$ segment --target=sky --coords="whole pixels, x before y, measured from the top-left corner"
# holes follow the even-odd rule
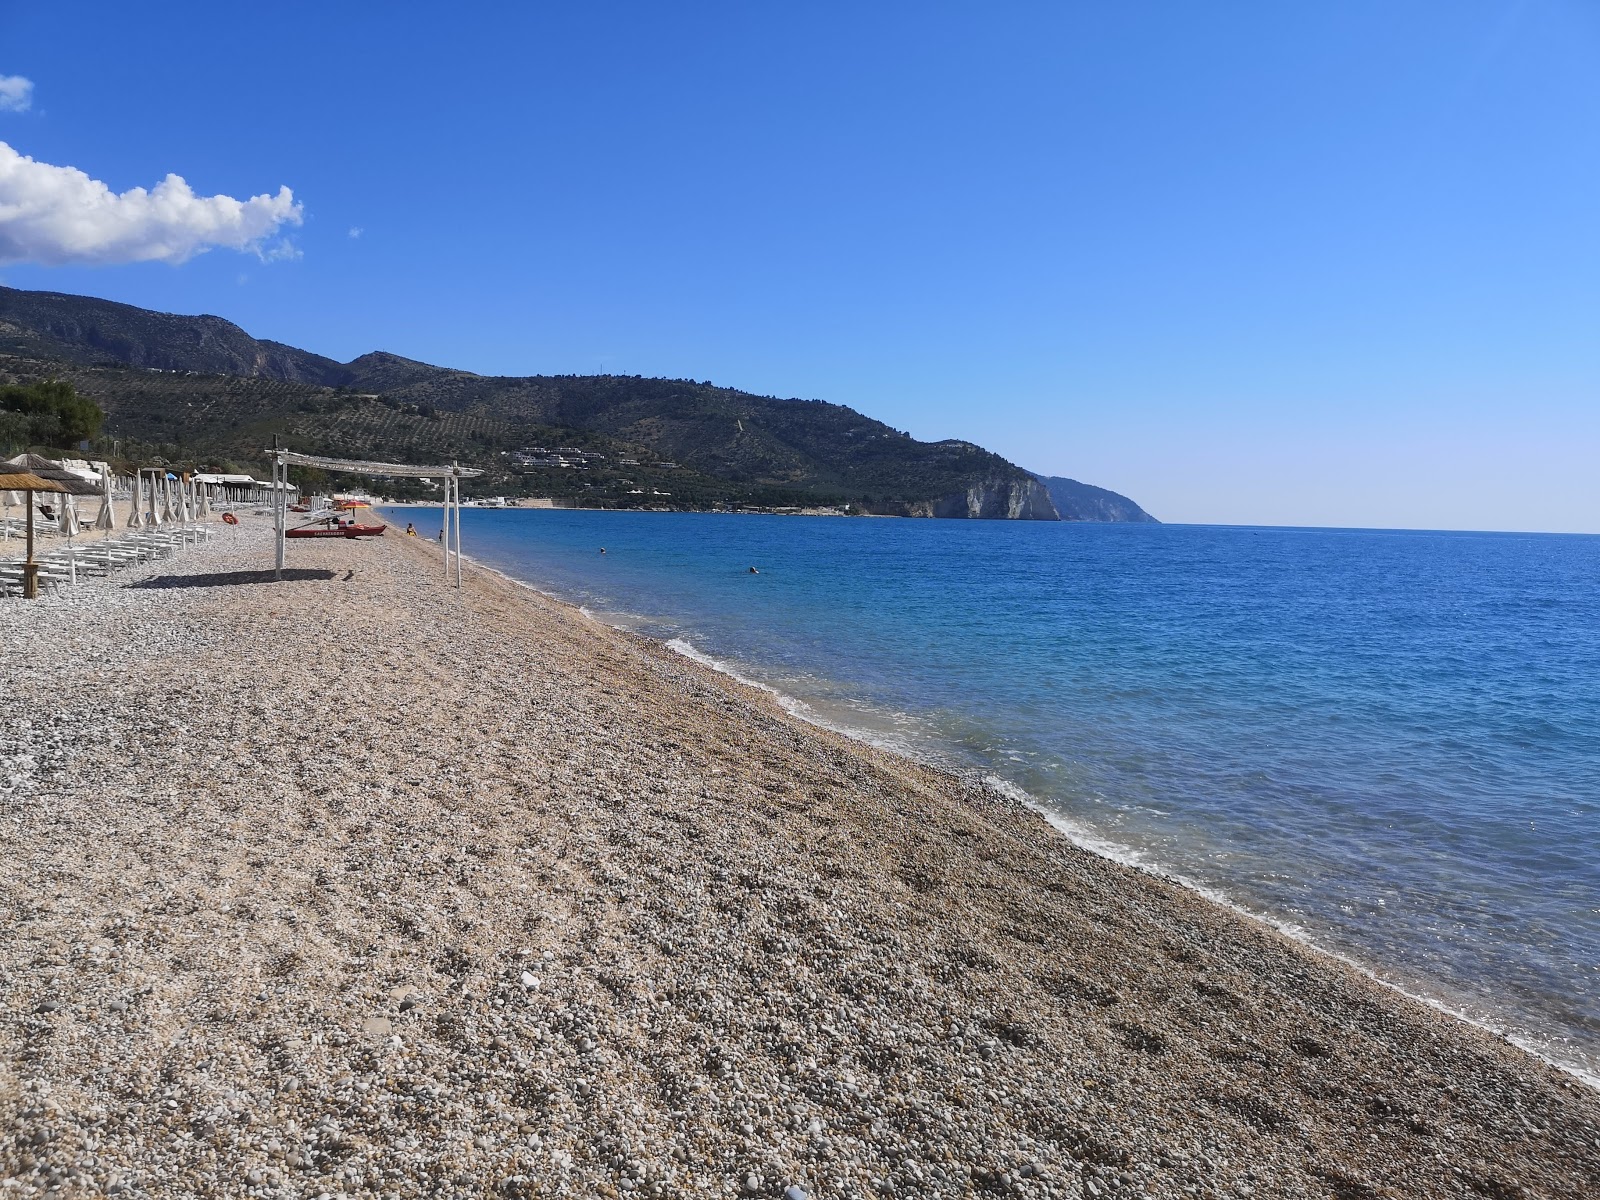
[[[1031,469],[1111,487],[1172,522],[1600,532],[1600,6],[1589,0],[1351,0],[1337,4],[1217,3],[517,4],[40,5],[0,2],[0,282],[231,318],[250,332],[345,360],[375,349],[487,374],[612,373],[708,380],[762,394],[835,400],[924,439],[966,438]]]

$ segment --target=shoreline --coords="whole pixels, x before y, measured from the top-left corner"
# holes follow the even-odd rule
[[[812,703],[744,673],[741,669],[700,650],[683,637],[661,638],[597,614],[534,581],[521,578],[466,553],[462,559],[472,567],[566,607],[627,636],[642,637],[739,684],[766,693],[786,714],[810,727],[843,737],[930,770],[946,773],[968,784],[975,780],[1004,792],[1042,817],[1061,836],[1084,851],[1156,879],[1176,884],[1204,900],[1287,938],[1311,952],[1324,956],[1411,1001],[1453,1018],[1511,1046],[1568,1075],[1590,1089],[1600,1092],[1600,1074],[1576,1063],[1559,1061],[1532,1041],[1537,1031],[1513,1032],[1502,1022],[1498,1028],[1491,1015],[1475,1016],[1445,999],[1421,990],[1426,981],[1401,982],[1352,954],[1322,945],[1312,934],[1284,918],[1248,907],[1216,887],[1204,885],[1178,870],[1149,859],[1138,849],[1118,843],[1056,811],[1045,800],[998,773],[920,755],[913,743],[875,736],[872,731],[821,715]]]
[[[0,766],[42,744],[32,775],[0,778],[0,815],[15,836],[0,895],[18,933],[0,952],[0,1114],[20,1135],[0,1146],[0,1175],[31,1196],[56,1178],[156,1195],[480,1194],[781,1195],[1101,1195],[1131,1187],[1157,1195],[1575,1195],[1600,1190],[1600,1098],[1553,1066],[1174,883],[1079,849],[1017,800],[786,714],[770,695],[479,566],[460,592],[440,586],[436,545],[419,538],[296,547],[284,584],[258,583],[269,539],[251,524],[241,545],[220,541],[138,572],[29,607],[0,606],[0,637],[40,647],[5,683],[37,731],[26,745],[0,733]],[[137,663],[141,695],[106,692]]]

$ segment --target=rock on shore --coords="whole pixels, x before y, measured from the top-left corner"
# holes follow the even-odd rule
[[[267,532],[246,526],[244,536],[31,605],[0,602],[0,920],[0,1195],[855,1197],[938,1196],[1576,1197],[1600,1195],[1600,1096],[1549,1066],[1175,886],[1082,852],[1006,798],[796,722],[758,693],[536,594],[474,571],[461,592],[441,586],[436,547],[406,539],[292,545],[290,580],[266,581]]]

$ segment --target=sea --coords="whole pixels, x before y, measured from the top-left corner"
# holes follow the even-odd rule
[[[1405,992],[1476,1022],[1600,1087],[1600,537],[1493,533],[837,518],[764,515],[465,509],[461,518],[468,557],[771,691],[797,715],[938,765],[980,775],[1034,804],[1071,838],[1108,856],[1181,881],[1346,960]],[[436,536],[439,510],[406,508],[387,515]]]

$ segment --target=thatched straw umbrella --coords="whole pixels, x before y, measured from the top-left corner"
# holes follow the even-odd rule
[[[61,492],[76,496],[102,496],[102,489],[99,484],[63,467],[61,463],[36,454],[24,453],[8,460],[0,461],[0,471],[27,472],[41,478],[62,484]]]
[[[60,463],[36,454],[25,453],[0,463],[0,471],[12,471],[28,473],[57,486],[48,489],[68,496],[102,496],[101,486],[66,468]],[[68,510],[65,501],[56,517],[58,530],[67,534],[69,541],[78,530],[76,513]],[[32,564],[33,519],[34,505],[31,495],[28,501],[28,560]],[[25,595],[29,595],[28,586],[30,576],[36,593],[37,566],[30,572],[25,572]],[[75,562],[72,570],[75,578]]]
[[[24,492],[27,510],[26,531],[26,543],[27,555],[23,568],[23,595],[25,599],[37,598],[38,584],[37,579],[38,565],[34,559],[34,492],[45,492],[67,494],[69,490],[63,483],[25,471],[11,471],[0,474],[0,490],[14,490]]]

